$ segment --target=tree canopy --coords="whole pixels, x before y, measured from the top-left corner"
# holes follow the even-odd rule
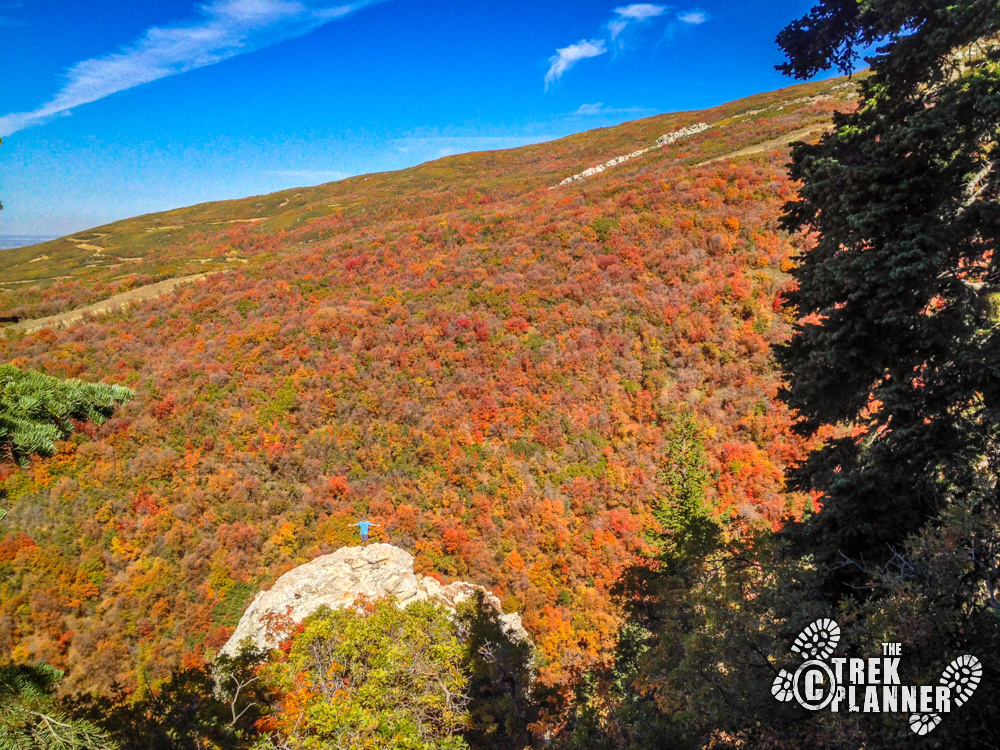
[[[996,42],[1000,13],[993,2],[862,2],[837,0],[820,2],[808,16],[790,25],[777,39],[789,57],[782,69],[799,77],[853,64],[863,44],[881,43],[860,83],[861,101],[857,111],[835,116],[834,129],[815,145],[801,144],[795,149],[791,175],[803,183],[798,198],[787,206],[786,228],[815,234],[816,241],[793,272],[798,287],[786,299],[801,317],[791,340],[778,354],[789,380],[788,401],[804,418],[799,429],[829,438],[792,477],[795,487],[823,491],[824,510],[811,520],[802,539],[821,563],[836,567],[835,580],[856,582],[865,567],[887,560],[895,547],[948,504],[959,501],[996,504],[1000,430],[999,259],[994,255],[1000,216],[997,135],[1000,123],[1000,47]]]

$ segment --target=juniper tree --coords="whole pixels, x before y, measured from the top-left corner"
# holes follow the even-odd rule
[[[834,129],[814,145],[798,144],[793,153],[792,175],[803,184],[798,199],[787,206],[785,228],[814,232],[818,240],[793,272],[798,287],[787,298],[804,319],[778,357],[788,376],[787,400],[805,417],[800,428],[808,433],[828,424],[843,430],[791,475],[794,487],[822,490],[824,507],[801,531],[798,540],[830,572],[826,590],[839,597],[864,578],[864,571],[889,559],[900,543],[951,503],[997,505],[997,471],[1000,464],[1000,258],[994,254],[1000,220],[1000,171],[997,166],[1000,119],[1000,6],[983,0],[823,0],[804,18],[790,25],[777,37],[789,60],[779,68],[802,79],[833,66],[848,71],[866,45],[879,44],[868,75],[859,80],[860,99],[857,111],[835,116]]]

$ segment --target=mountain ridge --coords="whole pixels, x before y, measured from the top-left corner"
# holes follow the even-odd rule
[[[44,317],[36,301],[52,285],[128,285],[131,277],[149,284],[175,276],[226,268],[227,258],[217,248],[227,230],[255,224],[260,232],[277,232],[337,213],[365,212],[372,205],[356,208],[366,201],[392,201],[421,187],[432,189],[445,178],[457,182],[439,189],[480,188],[488,191],[527,191],[570,179],[569,169],[576,173],[592,168],[600,152],[637,145],[648,151],[663,134],[695,125],[701,118],[710,120],[713,127],[726,127],[748,117],[774,117],[787,107],[803,108],[826,97],[843,103],[850,81],[832,80],[795,85],[705,109],[663,114],[572,135],[552,141],[516,148],[448,156],[405,169],[351,177],[317,186],[293,188],[258,196],[209,202],[124,219],[39,244],[13,249],[0,256],[0,304],[24,318]],[[516,154],[525,156],[558,149],[557,162],[545,170],[519,170],[503,161]],[[500,163],[499,179],[484,180],[479,175]],[[750,134],[750,140],[769,141],[774,133]],[[23,284],[41,288],[39,293],[24,294]],[[817,123],[828,119],[828,109],[813,116]],[[228,258],[230,264],[245,258]]]

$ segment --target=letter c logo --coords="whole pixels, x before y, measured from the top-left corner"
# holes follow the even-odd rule
[[[796,672],[793,679],[793,689],[795,698],[805,708],[809,710],[820,710],[830,703],[836,692],[836,683],[832,669],[824,662],[816,660],[811,660],[803,663]],[[800,678],[804,678],[804,690],[800,693]]]

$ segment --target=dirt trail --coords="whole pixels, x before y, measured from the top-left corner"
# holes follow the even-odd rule
[[[152,299],[166,294],[183,284],[200,280],[217,272],[204,273],[169,279],[127,291],[90,305],[43,318],[26,320],[10,326],[5,326],[2,330],[18,330],[31,333],[47,328],[54,328],[70,325],[80,320],[87,314],[96,315],[119,310],[131,304]]]
[[[783,135],[778,138],[731,152],[697,163],[697,165],[704,165],[725,159],[765,152],[774,149],[785,146],[794,141],[803,140],[808,135],[829,129],[832,125],[824,123],[812,125]]]

